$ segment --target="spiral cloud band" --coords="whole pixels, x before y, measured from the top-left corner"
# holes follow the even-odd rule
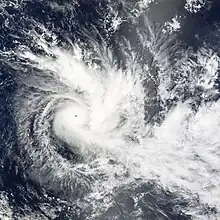
[[[75,55],[79,52],[75,46],[72,52],[63,51],[57,47],[52,47],[44,42],[43,46],[47,56],[37,55],[25,49],[20,53],[20,57],[26,65],[40,71],[35,75],[27,74],[27,78],[22,79],[22,89],[18,93],[17,100],[18,112],[17,116],[19,136],[21,142],[25,149],[25,153],[30,161],[28,172],[31,178],[35,179],[41,184],[49,189],[62,194],[77,194],[76,191],[83,195],[94,183],[102,181],[100,175],[106,175],[106,169],[110,171],[106,176],[111,175],[111,168],[105,160],[113,158],[121,150],[122,154],[125,146],[132,146],[140,141],[141,129],[143,129],[144,108],[143,97],[144,96],[141,76],[135,72],[128,70],[120,70],[113,66],[109,70],[107,63],[105,70],[92,67],[88,67]],[[62,155],[63,151],[69,152],[65,159]],[[38,44],[42,46],[43,39],[37,39]],[[100,61],[105,65],[100,56]],[[66,146],[62,150],[62,144]]]

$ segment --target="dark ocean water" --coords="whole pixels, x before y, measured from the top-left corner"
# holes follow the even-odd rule
[[[12,64],[19,61],[13,56],[6,58],[7,51],[15,50],[20,45],[25,44],[37,52],[38,48],[28,39],[27,32],[34,29],[40,31],[38,24],[42,24],[47,29],[57,35],[61,46],[68,47],[69,39],[73,43],[80,41],[84,45],[88,45],[89,35],[99,44],[104,38],[107,45],[114,49],[114,55],[119,65],[124,65],[125,57],[120,48],[120,40],[123,36],[130,44],[132,49],[139,56],[141,61],[151,63],[152,56],[149,51],[142,49],[136,34],[136,29],[141,30],[143,26],[142,16],[148,16],[151,22],[162,25],[176,16],[180,16],[181,28],[177,33],[177,40],[181,41],[184,48],[191,47],[193,51],[198,49],[204,42],[219,54],[219,35],[216,35],[217,24],[220,20],[220,2],[216,0],[210,1],[209,5],[196,13],[191,13],[184,9],[185,0],[170,0],[153,3],[140,17],[136,23],[132,25],[132,18],[122,23],[119,29],[115,31],[110,30],[110,23],[103,23],[109,11],[108,1],[89,0],[83,0],[75,4],[69,0],[40,0],[10,1],[0,1],[0,67],[0,146],[1,165],[0,170],[0,191],[6,196],[12,211],[12,219],[25,219],[20,216],[30,216],[30,213],[36,212],[40,217],[36,219],[77,220],[90,219],[93,211],[89,206],[85,208],[68,201],[58,193],[48,190],[34,181],[30,180],[25,170],[30,166],[28,162],[21,166],[18,161],[26,160],[25,152],[21,152],[16,133],[17,126],[14,117],[14,99],[20,84],[16,76],[22,74]],[[139,184],[133,184],[117,189],[114,198],[114,205],[102,213],[97,219],[143,220],[166,219],[178,220],[193,219],[191,215],[185,214],[183,210],[190,206],[190,201],[163,188],[153,181]],[[149,103],[145,103],[148,108],[148,114],[145,122],[152,123],[160,121],[161,106],[158,100],[154,99]],[[135,5],[135,1],[129,0],[125,3],[118,1],[110,1],[114,8],[119,12],[121,17],[127,17],[129,8]],[[208,216],[216,212],[215,208],[202,203],[198,197],[198,204],[202,206],[204,215]],[[136,195],[142,195],[137,208],[133,199]],[[158,70],[152,64],[151,70],[155,75]],[[218,100],[216,96],[207,101]],[[145,85],[149,86],[152,82],[148,81]],[[2,220],[9,219],[3,216]],[[33,216],[26,219],[35,219]],[[171,53],[170,59],[174,59]],[[176,101],[171,99],[171,103]]]

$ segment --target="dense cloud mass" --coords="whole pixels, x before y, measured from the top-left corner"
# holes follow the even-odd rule
[[[0,176],[0,219],[7,220],[113,220],[146,220],[159,220],[216,219],[220,218],[220,153],[220,106],[219,95],[220,31],[219,2],[210,0],[122,0],[118,1],[112,0],[64,0],[1,0],[0,5],[0,89],[1,95]]]

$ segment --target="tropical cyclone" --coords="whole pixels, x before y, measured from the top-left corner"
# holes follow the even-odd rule
[[[67,204],[72,215],[69,219],[79,219],[82,212],[76,213],[77,217],[71,217],[79,208],[89,213],[85,218],[96,219],[112,219],[108,216],[116,207],[116,212],[112,218],[119,215],[134,219],[146,219],[146,213],[155,218],[170,219],[177,217],[183,219],[219,216],[219,148],[219,89],[217,85],[219,65],[219,53],[205,42],[197,48],[192,49],[179,40],[177,32],[181,30],[181,17],[176,16],[175,21],[178,26],[175,30],[162,25],[150,20],[149,1],[140,1],[132,7],[132,2],[121,2],[122,12],[117,9],[115,2],[107,1],[105,15],[102,3],[97,4],[101,9],[94,12],[99,18],[95,19],[96,25],[86,26],[90,22],[94,22],[91,17],[83,29],[77,22],[70,25],[67,14],[71,14],[72,21],[77,20],[77,11],[88,3],[75,4],[69,8],[42,1],[37,6],[53,9],[53,13],[64,13],[61,26],[56,28],[48,12],[48,22],[41,21],[42,15],[34,19],[32,1],[18,5],[19,10],[32,11],[24,19],[29,25],[22,30],[14,40],[14,48],[2,49],[1,58],[7,66],[11,68],[17,87],[13,94],[13,102],[11,106],[16,126],[16,141],[18,145],[7,145],[6,152],[21,170],[25,180],[33,182],[43,194],[40,198],[46,198],[52,204],[51,194],[56,198],[56,205]],[[66,24],[68,30],[62,31]],[[77,31],[71,31],[74,26]]]

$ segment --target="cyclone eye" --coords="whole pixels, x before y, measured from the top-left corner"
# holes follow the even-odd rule
[[[75,114],[75,118],[76,117],[79,115]]]

